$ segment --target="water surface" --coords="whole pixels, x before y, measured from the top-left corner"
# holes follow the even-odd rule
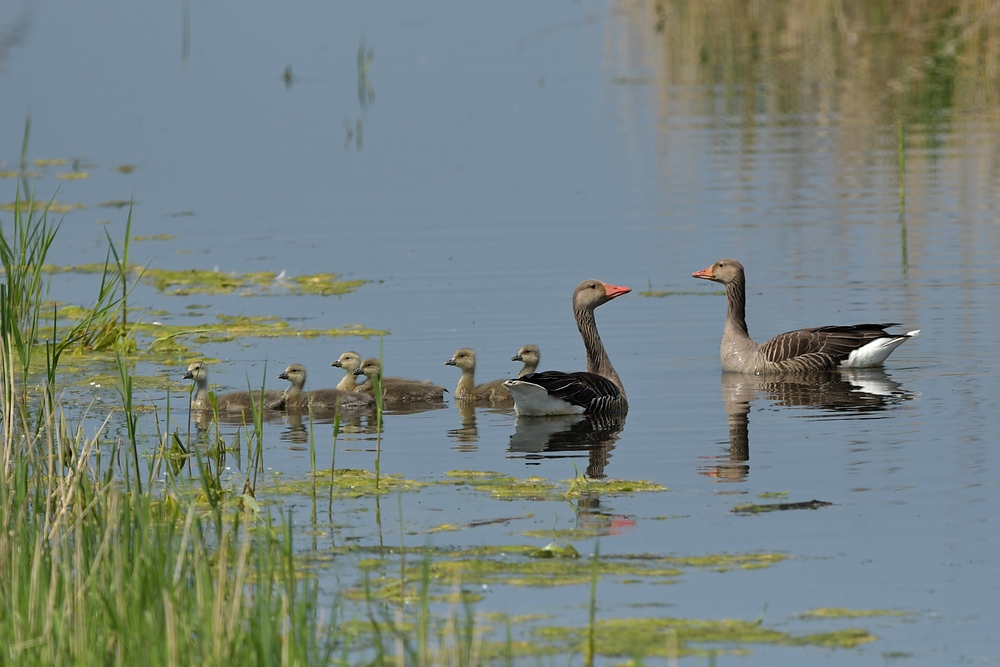
[[[973,39],[929,9],[916,25],[876,25],[859,2],[846,8],[836,28],[810,13],[790,23],[782,3],[747,18],[710,3],[697,7],[584,2],[548,7],[521,2],[490,8],[443,2],[417,6],[304,3],[255,9],[231,2],[191,3],[186,31],[181,2],[152,8],[124,3],[24,5],[0,14],[0,27],[28,26],[3,59],[0,159],[16,170],[25,115],[33,117],[29,158],[68,158],[67,165],[37,168],[36,192],[85,207],[67,214],[52,254],[60,265],[104,260],[104,229],[120,237],[126,213],[99,203],[135,198],[134,234],[173,234],[174,239],[134,244],[134,260],[159,268],[338,274],[371,282],[345,297],[166,296],[141,286],[133,299],[167,323],[213,321],[217,314],[276,315],[307,328],[359,324],[389,331],[381,349],[387,373],[455,386],[458,371],[442,365],[459,346],[477,350],[480,381],[517,374],[510,357],[526,342],[541,346],[543,368],[576,370],[586,363],[568,300],[576,283],[593,276],[635,290],[597,311],[598,325],[632,405],[624,424],[585,429],[573,420],[527,423],[505,410],[439,410],[385,416],[381,471],[434,480],[450,469],[473,469],[566,480],[580,473],[663,483],[671,492],[617,497],[590,509],[565,503],[495,502],[481,495],[439,489],[380,502],[379,519],[346,504],[321,538],[303,536],[303,549],[343,543],[475,546],[548,542],[521,532],[601,524],[600,552],[684,555],[781,551],[792,559],[759,571],[687,571],[671,586],[632,585],[610,577],[599,585],[599,615],[754,619],[798,633],[821,631],[797,615],[821,607],[901,610],[908,617],[855,621],[880,639],[850,651],[753,647],[749,658],[719,657],[720,664],[879,663],[903,655],[912,664],[996,663],[1000,536],[996,453],[1000,251],[995,81],[971,63],[995,48],[995,18]],[[689,274],[727,256],[747,266],[749,332],[759,340],[801,326],[892,320],[923,333],[894,353],[883,372],[802,383],[726,377],[718,367],[725,298]],[[328,364],[347,348],[378,357],[378,339],[251,339],[204,347],[216,384],[238,390],[298,361],[310,368],[310,387],[332,386],[340,377]],[[479,605],[490,611],[540,610],[565,624],[586,622],[587,586],[548,589],[495,586]],[[294,478],[309,470],[305,423],[281,416],[267,424],[266,467]],[[377,438],[363,417],[338,442],[337,467],[372,468]],[[736,515],[731,508],[776,493],[789,502],[817,499],[834,504],[815,510]],[[77,275],[53,276],[52,298],[85,304],[94,292]],[[504,517],[529,518],[428,536],[432,526]],[[313,427],[321,462],[331,459],[332,425],[321,419]],[[74,389],[70,395],[116,401],[113,389]],[[180,381],[181,365],[138,369]],[[295,500],[296,523],[308,528],[309,502]],[[76,168],[88,178],[61,181],[54,176]],[[16,180],[3,180],[5,202],[13,199]],[[323,585],[338,588],[336,566]],[[178,383],[173,407],[186,398]]]

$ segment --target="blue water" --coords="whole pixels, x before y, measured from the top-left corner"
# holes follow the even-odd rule
[[[682,555],[779,551],[793,558],[765,570],[687,572],[673,586],[637,586],[606,580],[599,586],[600,616],[665,615],[695,618],[764,618],[766,625],[807,634],[843,626],[795,619],[817,607],[902,610],[909,617],[853,620],[880,639],[851,651],[753,647],[749,657],[719,657],[719,664],[884,664],[886,654],[909,653],[907,664],[996,663],[1000,540],[997,464],[1000,236],[994,111],[984,108],[907,128],[906,215],[900,222],[897,128],[836,107],[792,113],[735,107],[723,87],[681,85],[658,73],[655,51],[633,60],[628,35],[640,29],[616,5],[585,1],[548,6],[522,2],[489,7],[443,2],[417,5],[297,3],[254,8],[233,2],[190,2],[187,58],[182,3],[27,4],[0,12],[0,32],[22,21],[28,29],[0,60],[0,162],[16,170],[25,116],[32,114],[29,158],[66,158],[89,178],[58,181],[73,165],[38,168],[37,193],[87,207],[67,214],[51,258],[62,265],[104,260],[104,229],[120,237],[126,214],[99,202],[135,198],[134,234],[173,234],[174,240],[135,243],[133,260],[159,268],[338,273],[370,282],[346,297],[165,296],[140,285],[134,303],[170,312],[155,319],[198,325],[184,308],[196,303],[210,322],[218,314],[276,315],[307,328],[361,324],[390,331],[381,349],[387,374],[431,380],[453,388],[459,373],[443,364],[459,346],[477,350],[479,381],[517,374],[510,357],[526,342],[542,347],[542,368],[580,370],[586,361],[568,302],[574,285],[593,276],[635,291],[597,310],[599,329],[628,392],[631,410],[600,474],[659,482],[672,491],[604,500],[601,510],[636,523],[601,540],[601,552]],[[815,393],[803,388],[726,385],[717,359],[726,302],[690,274],[725,256],[747,266],[749,331],[759,340],[801,326],[894,320],[923,333],[893,354],[884,373]],[[587,451],[549,451],[507,411],[477,411],[474,433],[452,405],[442,410],[386,417],[381,470],[431,480],[454,468],[567,479],[588,468]],[[400,520],[411,546],[545,543],[520,531],[574,527],[578,519],[569,503],[495,502],[477,494],[435,489],[407,497],[401,520],[395,497],[381,501],[382,530],[371,513],[344,512],[320,543],[398,544]],[[288,362],[306,363],[312,387],[332,386],[340,377],[328,364],[347,348],[378,357],[379,340],[281,338],[208,345],[214,382],[232,390],[277,374]],[[586,586],[552,590],[497,586],[480,603],[485,611],[550,612],[558,623],[585,623]],[[286,422],[267,425],[266,467],[293,477],[309,469],[309,456]],[[742,516],[729,510],[768,492],[787,492],[787,501],[827,500],[823,509]],[[372,468],[376,441],[364,433],[340,439],[337,467]],[[87,304],[94,289],[77,275],[52,278],[52,298]],[[530,518],[428,537],[430,526],[532,514]],[[375,97],[359,101],[358,51],[362,42],[373,54],[365,75]],[[184,400],[181,366],[140,369],[176,378],[175,407]],[[320,461],[330,461],[332,427],[316,426]],[[732,426],[746,428],[745,456],[732,447]],[[647,287],[676,293],[659,299],[637,296]],[[299,503],[295,520],[308,525],[308,503]],[[15,180],[2,180],[5,202],[13,199]]]

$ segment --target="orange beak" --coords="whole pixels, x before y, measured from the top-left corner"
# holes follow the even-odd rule
[[[714,280],[713,270],[714,264],[704,269],[693,273],[692,272],[692,277],[710,280]]]
[[[626,286],[617,286],[603,283],[606,291],[606,295],[608,299],[612,299],[627,293],[631,292],[631,288]]]

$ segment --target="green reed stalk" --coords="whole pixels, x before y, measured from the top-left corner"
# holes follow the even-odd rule
[[[328,513],[331,517],[332,524],[332,507],[335,469],[335,461],[337,449],[337,443],[340,429],[341,415],[338,402],[335,408],[334,416],[333,433],[332,453],[331,460],[330,479],[328,509]]]
[[[383,413],[383,392],[380,373],[378,376],[372,378],[373,384],[373,391],[376,407],[376,422],[377,432],[375,470],[375,485],[376,491],[379,487],[380,475],[380,464],[381,444]],[[384,373],[383,362],[383,339],[380,335],[379,364]],[[376,494],[376,500],[379,498]]]
[[[585,667],[593,667],[595,652],[596,654],[596,614],[597,586],[599,578],[599,542],[595,542],[595,546],[592,571],[589,607],[589,616],[587,640],[587,644],[584,656],[584,663]]]
[[[133,410],[133,389],[132,378],[124,358],[124,341],[120,340],[115,349],[116,362],[121,383],[117,388],[121,397],[125,416],[127,433],[131,447],[135,471],[137,492],[142,495],[142,485],[137,448],[137,427],[138,417]],[[128,475],[126,474],[126,484],[129,484]]]

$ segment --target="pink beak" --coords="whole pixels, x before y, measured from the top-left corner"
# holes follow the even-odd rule
[[[631,292],[631,288],[626,286],[617,286],[603,283],[606,291],[606,295],[609,300],[627,293]]]
[[[692,272],[692,277],[713,280],[713,274],[712,270],[714,266],[714,264],[704,269],[693,273]]]

